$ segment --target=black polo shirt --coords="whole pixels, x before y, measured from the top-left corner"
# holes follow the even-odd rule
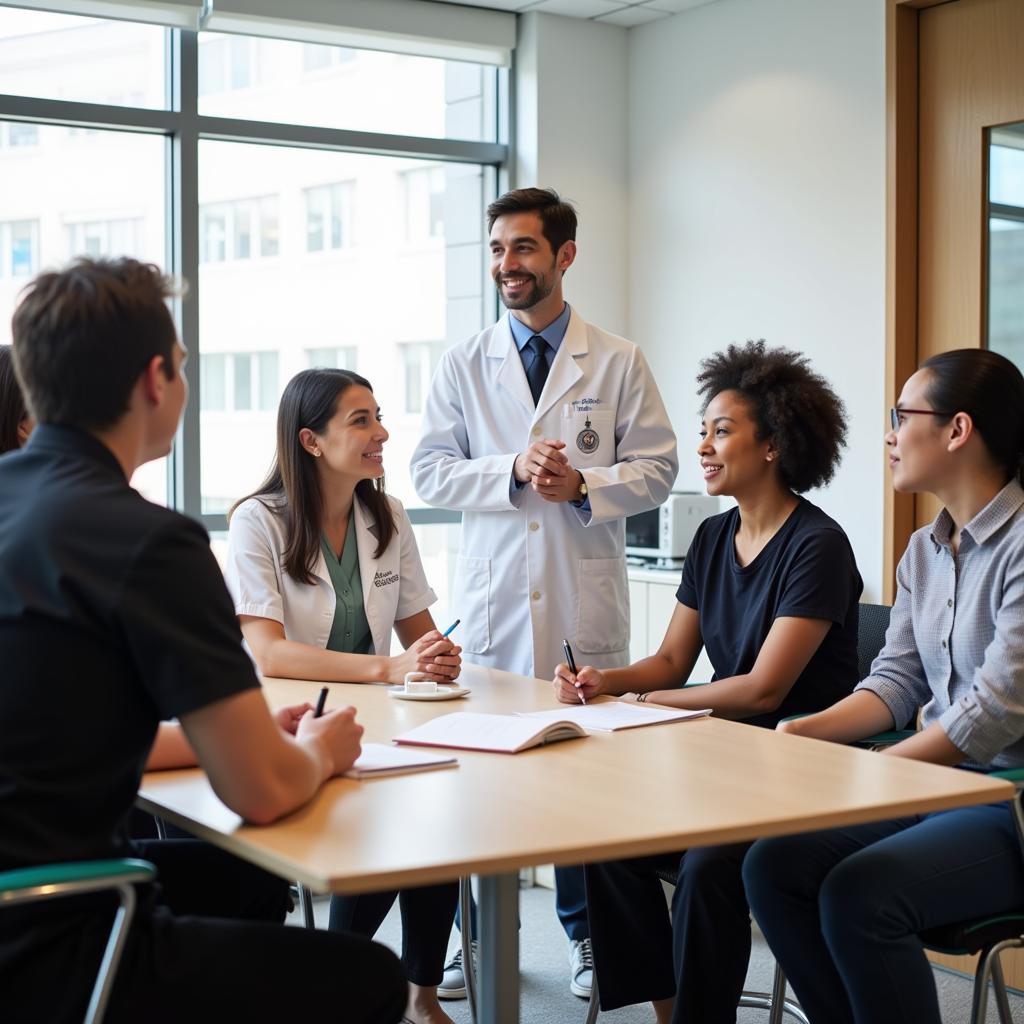
[[[245,651],[233,607],[203,527],[184,516],[148,502],[130,488],[114,455],[91,434],[42,424],[23,450],[0,457],[0,870],[41,863],[129,855],[125,824],[158,724],[259,684]]]
[[[858,603],[863,587],[849,540],[839,524],[803,497],[794,510],[753,561],[742,567],[736,559],[735,535],[740,523],[738,507],[706,520],[699,526],[685,560],[677,600],[698,612],[702,638],[717,679],[750,673],[776,617],[794,617],[826,620],[833,624],[777,711],[746,719],[747,723],[771,727],[788,715],[822,710],[849,694],[858,679],[857,655]]]

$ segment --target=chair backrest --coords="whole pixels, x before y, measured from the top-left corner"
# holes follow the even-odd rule
[[[885,636],[890,620],[891,606],[874,604],[860,603],[859,608],[859,620],[857,649],[858,657],[858,679],[864,679],[869,675],[871,664],[884,645]]]

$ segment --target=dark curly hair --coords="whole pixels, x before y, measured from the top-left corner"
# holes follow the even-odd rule
[[[702,361],[698,381],[698,395],[703,397],[702,413],[715,396],[726,390],[736,390],[751,404],[759,440],[771,439],[777,449],[780,477],[786,486],[798,493],[826,484],[831,480],[841,458],[841,448],[846,447],[847,423],[845,405],[826,380],[812,370],[807,356],[782,348],[769,348],[763,339],[735,345]]]

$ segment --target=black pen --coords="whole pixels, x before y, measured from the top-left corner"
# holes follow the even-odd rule
[[[328,693],[328,687],[325,686],[321,689],[315,710],[314,717],[318,718],[322,716],[325,706]]]
[[[571,648],[567,639],[563,639],[563,648],[570,671],[575,675],[577,674],[577,669]],[[579,689],[579,682],[575,684],[581,702],[586,706],[586,700],[584,695]]]

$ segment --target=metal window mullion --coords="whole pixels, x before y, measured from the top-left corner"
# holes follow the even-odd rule
[[[188,291],[179,302],[178,317],[182,340],[189,353],[193,368],[189,376],[191,394],[182,419],[174,462],[174,485],[175,507],[193,517],[201,518],[200,427],[201,390],[199,316],[200,282],[199,278],[198,121],[198,40],[196,32],[175,32],[177,39],[172,100],[176,120],[171,149],[171,175],[172,265],[177,276],[188,284]]]
[[[199,116],[198,129],[202,139],[350,152],[451,162],[500,165],[506,160],[508,148],[505,144],[423,137],[208,116]]]

